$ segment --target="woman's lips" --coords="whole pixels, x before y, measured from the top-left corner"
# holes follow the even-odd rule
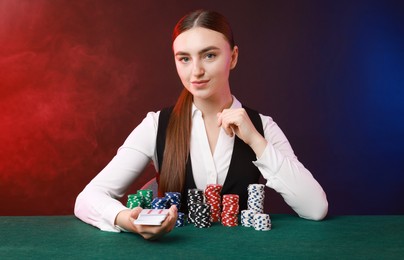
[[[210,81],[208,80],[199,80],[195,81],[192,81],[191,84],[196,87],[201,87],[205,85]]]

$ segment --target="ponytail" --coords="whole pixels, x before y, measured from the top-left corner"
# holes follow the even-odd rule
[[[159,195],[163,195],[166,192],[171,191],[182,192],[185,184],[186,166],[187,160],[189,160],[191,127],[191,121],[192,95],[188,90],[184,88],[178,99],[170,116],[166,132],[166,136],[164,154],[164,160],[161,165],[158,191],[159,189]]]

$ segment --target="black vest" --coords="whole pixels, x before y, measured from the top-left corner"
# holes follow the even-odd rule
[[[222,190],[221,195],[226,194],[239,194],[240,203],[239,201],[240,210],[246,209],[248,193],[247,188],[249,184],[259,183],[260,172],[256,166],[251,162],[256,160],[256,155],[252,149],[240,139],[236,135],[233,151],[229,168]],[[173,107],[162,109],[159,116],[159,119],[156,145],[159,168],[160,170],[164,159],[163,157],[165,146],[166,129]],[[190,155],[186,165],[186,175],[184,188],[181,195],[181,212],[187,212],[186,198],[188,189],[196,188],[195,182],[193,176]],[[262,122],[258,112],[248,108],[244,107],[252,122],[259,133],[264,137]],[[159,179],[159,172],[156,177],[157,183]]]

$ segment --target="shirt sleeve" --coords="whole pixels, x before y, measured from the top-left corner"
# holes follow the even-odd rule
[[[291,146],[283,132],[275,122],[269,117],[261,115],[265,137],[268,143],[262,155],[254,163],[259,169],[263,176],[267,181],[266,185],[281,194],[285,201],[300,217],[315,220],[320,220],[324,218],[328,211],[328,203],[325,192],[309,171],[298,160],[293,151]]]
[[[143,171],[152,160],[156,166],[156,154],[155,150],[158,120],[159,113],[150,112],[141,123],[132,132],[125,141],[123,145],[118,149],[117,153],[104,169],[90,182],[78,196],[76,200],[74,212],[77,217],[83,221],[105,231],[120,232],[119,228],[115,227],[114,223],[117,215],[122,210],[127,209],[118,199],[122,197],[130,186]]]

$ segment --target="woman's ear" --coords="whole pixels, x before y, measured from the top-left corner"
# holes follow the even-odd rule
[[[231,60],[230,69],[234,69],[237,63],[238,57],[238,46],[234,46],[233,51],[232,49],[232,53]]]

